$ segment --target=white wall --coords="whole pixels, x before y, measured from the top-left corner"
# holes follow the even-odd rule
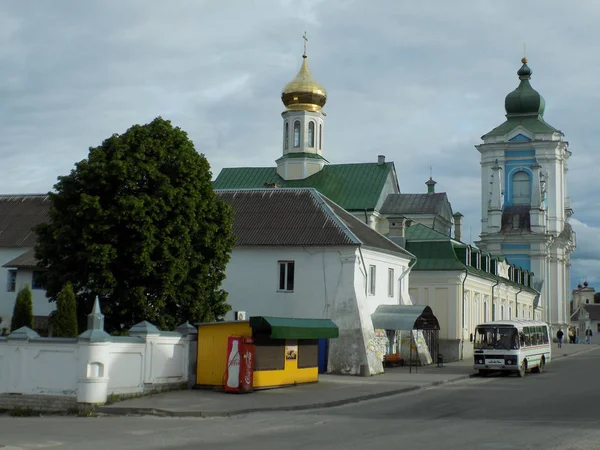
[[[16,298],[20,289],[28,284],[32,290],[33,314],[39,316],[48,316],[55,308],[55,302],[49,303],[44,289],[33,289],[32,284],[33,270],[17,269],[16,287],[14,292],[7,291],[8,277],[9,270],[16,270],[2,267],[6,263],[17,257],[29,249],[28,248],[10,249],[4,248],[0,248],[0,316],[4,319],[0,326],[0,331],[4,328],[10,328],[10,323]]]
[[[342,283],[355,284],[354,280],[342,278],[342,253],[354,252],[351,247],[295,248],[273,247],[238,247],[233,250],[231,258],[226,270],[227,277],[222,286],[228,293],[228,302],[232,307],[232,311],[227,314],[226,319],[233,319],[234,311],[246,311],[247,317],[259,315],[298,318],[331,318],[331,310],[338,291],[343,288]],[[366,300],[370,314],[381,304],[399,304],[400,276],[408,266],[408,260],[363,248],[362,253],[367,270],[370,264],[376,265],[377,283],[375,296],[369,295]],[[295,284],[293,292],[278,292],[278,261],[295,261]],[[396,279],[394,297],[388,297],[387,288],[388,268],[393,268]],[[408,276],[405,276],[402,285],[403,298],[408,299]],[[364,274],[356,282],[356,288],[364,293],[365,285]],[[361,264],[361,273],[365,273],[358,252],[355,264]]]
[[[10,319],[12,315],[14,304],[18,291],[12,292],[7,292],[8,273],[8,269],[2,266],[12,260],[19,256],[28,250],[28,248],[0,248],[0,315],[3,319],[3,321],[0,325],[0,332],[3,327],[10,327]]]
[[[494,304],[497,312],[495,320],[500,320],[502,307],[504,307],[504,319],[509,319],[509,312],[512,308],[512,318],[516,317],[517,304],[514,297],[518,294],[519,318],[534,319],[533,304],[535,295],[526,291],[518,293],[519,289],[502,282],[494,288],[494,302],[491,301],[492,289],[496,281],[469,275],[464,283],[464,298],[463,293],[464,271],[412,271],[410,277],[410,292],[416,304],[430,306],[440,325],[439,339],[459,343],[454,354],[448,353],[447,358],[451,355],[466,358],[472,356],[473,348],[470,337],[476,326],[484,321],[491,321]],[[487,317],[484,318],[485,305],[487,302]]]
[[[376,266],[376,273],[375,294],[373,295],[367,290],[367,301],[368,309],[370,314],[374,313],[379,305],[411,304],[409,293],[409,276],[408,272],[409,258],[402,258],[384,253],[375,251],[368,249],[361,250],[368,275],[370,272],[370,265]],[[389,269],[393,269],[394,285],[393,294],[390,298],[388,289]],[[364,285],[365,281],[363,277],[360,284],[356,282],[356,289],[364,289]],[[368,276],[367,278],[367,288],[369,285]]]
[[[102,364],[104,373],[100,374],[98,378],[105,378],[106,388],[104,402],[107,394],[123,394],[140,393],[163,386],[186,382],[188,378],[188,367],[190,363],[189,348],[196,335],[184,336],[178,333],[162,333],[139,337],[113,337],[111,342],[91,343],[85,340],[52,338],[14,339],[10,336],[6,338],[0,338],[0,394],[9,393],[29,395],[78,396],[82,378],[90,377],[89,364]]]

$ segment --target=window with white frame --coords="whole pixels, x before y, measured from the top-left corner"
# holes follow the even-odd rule
[[[388,297],[394,297],[394,269],[389,267],[388,272]]]
[[[369,268],[368,290],[369,295],[375,295],[376,289],[376,266],[374,265],[370,265]]]
[[[295,270],[295,265],[294,261],[278,261],[279,271],[279,279],[278,290],[285,292],[294,292]]]
[[[16,291],[16,287],[17,271],[15,270],[8,270],[7,279],[7,291],[10,292],[14,292]]]

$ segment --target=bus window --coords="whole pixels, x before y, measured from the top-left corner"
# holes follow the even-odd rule
[[[521,347],[525,347],[528,345],[527,338],[524,332],[520,332],[519,336],[520,338],[520,345]]]
[[[547,327],[543,326],[545,327],[542,327],[543,333],[543,338],[544,344],[548,344],[549,343],[549,339]]]
[[[498,328],[498,334],[496,346],[496,349],[507,349],[507,350],[519,348],[518,341],[518,333],[516,329],[512,327],[508,328],[506,327],[504,328]]]
[[[490,327],[479,327],[476,329],[474,347],[476,349],[494,349],[494,338],[495,332],[494,328]]]

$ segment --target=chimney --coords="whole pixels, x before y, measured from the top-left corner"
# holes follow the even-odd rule
[[[378,160],[377,164],[380,165],[386,164],[385,163],[385,155],[378,155]]]
[[[432,194],[435,193],[435,184],[438,184],[430,177],[428,181],[425,184],[427,185],[428,193],[428,194]]]
[[[388,217],[388,229],[389,227],[388,237],[391,241],[404,248],[406,244],[406,227],[410,226],[412,220],[399,216],[394,217]]]
[[[455,212],[457,213],[453,214],[455,228],[454,233],[454,239],[461,242],[461,225],[462,217],[465,217],[459,212]]]

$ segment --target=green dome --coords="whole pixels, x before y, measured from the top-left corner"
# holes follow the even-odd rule
[[[531,85],[529,81],[531,77],[532,72],[527,63],[527,59],[523,57],[522,62],[523,64],[517,73],[521,81],[519,85],[516,89],[506,96],[505,103],[505,108],[507,115],[536,115],[543,116],[545,106],[545,102],[543,98]]]

